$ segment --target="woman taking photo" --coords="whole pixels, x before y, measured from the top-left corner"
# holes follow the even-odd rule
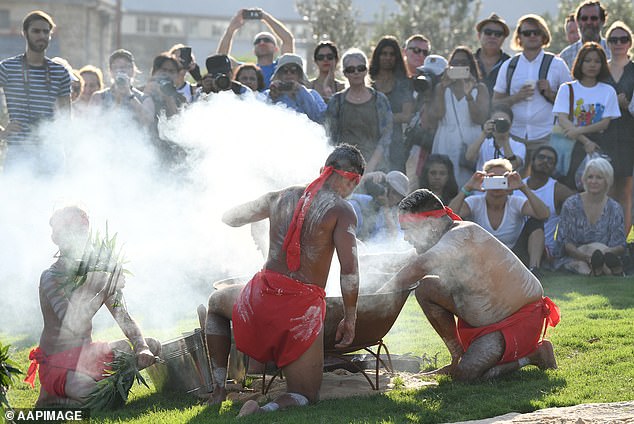
[[[634,118],[628,111],[628,106],[631,100],[634,89],[634,64],[630,59],[629,53],[632,47],[632,31],[623,21],[616,21],[611,25],[606,34],[611,54],[611,60],[607,63],[611,74],[608,83],[616,90],[621,117],[613,119],[599,142],[601,149],[612,159],[611,163],[614,169],[614,183],[611,194],[622,206],[624,213],[624,221],[626,236],[629,232],[632,224],[632,202],[633,180],[632,173],[634,165]]]
[[[439,121],[432,148],[432,153],[448,155],[454,164],[454,174],[459,185],[463,185],[472,175],[476,166],[467,166],[463,157],[469,145],[477,139],[481,132],[481,126],[488,117],[489,107],[489,100],[488,89],[480,80],[480,73],[470,48],[459,46],[451,54],[449,60],[449,67],[442,76],[440,84],[437,90],[433,109],[436,113],[435,118]],[[464,67],[468,67],[469,71],[465,76],[453,72]]]
[[[393,116],[393,125],[390,148],[388,153],[389,163],[389,169],[405,172],[405,163],[409,154],[406,150],[403,138],[403,125],[409,123],[414,113],[414,101],[411,83],[407,76],[406,68],[397,39],[392,36],[385,36],[379,40],[373,52],[369,72],[373,87],[378,91],[386,95],[390,103]]]
[[[572,75],[576,80],[561,85],[556,96],[553,108],[553,113],[557,118],[564,135],[569,139],[576,141],[570,155],[570,163],[567,174],[562,182],[576,191],[575,173],[585,156],[600,149],[598,143],[603,131],[609,126],[610,120],[620,116],[616,92],[607,82],[610,76],[608,65],[605,52],[598,43],[588,42],[581,47],[573,64]]]
[[[582,176],[582,180],[585,191],[570,197],[563,203],[557,233],[557,241],[563,249],[562,256],[557,262],[557,266],[576,273],[586,275],[622,275],[623,267],[619,256],[625,252],[626,241],[623,222],[623,212],[621,206],[614,200],[608,197],[608,192],[613,182],[613,169],[609,162],[602,158],[596,158],[587,162]]]
[[[337,145],[345,142],[359,148],[367,162],[366,173],[374,171],[387,169],[387,155],[391,141],[392,133],[392,113],[387,96],[366,85],[367,69],[367,58],[361,50],[355,49],[350,49],[343,55],[342,62],[344,76],[348,79],[349,86],[346,90],[336,93],[330,100],[326,113],[326,129],[332,144]]]
[[[335,79],[335,73],[337,64],[339,59],[337,47],[332,41],[323,41],[318,44],[314,50],[313,57],[319,72],[317,78],[310,80],[310,87],[318,92],[322,97],[326,104],[334,94],[344,89],[344,82]]]

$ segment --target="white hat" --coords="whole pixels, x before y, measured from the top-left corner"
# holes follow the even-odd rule
[[[300,82],[305,85],[309,85],[309,81],[307,76],[303,69],[303,61],[301,57],[297,55],[289,53],[285,53],[277,59],[277,63],[273,74],[270,80],[275,80],[279,70],[286,65],[293,64],[298,66],[301,69]]]
[[[393,190],[394,190],[404,197],[408,195],[409,191],[408,189],[409,185],[409,180],[407,176],[403,173],[399,171],[394,170],[389,172],[386,176],[386,180]]]
[[[432,72],[434,75],[439,76],[443,73],[446,68],[448,64],[447,60],[443,57],[439,55],[430,55],[425,58],[424,63],[422,67],[424,70]]]

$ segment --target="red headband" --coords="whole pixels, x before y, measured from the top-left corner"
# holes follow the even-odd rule
[[[301,232],[306,214],[316,194],[321,188],[330,175],[334,172],[346,179],[351,180],[358,184],[362,175],[353,172],[349,172],[336,169],[331,166],[326,167],[318,178],[308,185],[297,204],[287,233],[283,243],[282,250],[286,251],[287,259],[286,257],[287,266],[290,271],[297,271],[300,266],[300,261],[301,247],[300,242]]]
[[[441,217],[447,215],[455,221],[463,221],[458,215],[454,213],[452,209],[446,206],[442,209],[422,212],[416,213],[410,213],[404,214],[399,216],[399,223],[414,223],[426,218],[436,218]]]

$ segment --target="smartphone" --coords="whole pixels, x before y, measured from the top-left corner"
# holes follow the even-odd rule
[[[191,47],[190,46],[186,46],[179,49],[180,53],[180,60],[184,68],[188,68],[192,61],[191,51]]]
[[[448,77],[453,80],[464,79],[468,79],[470,75],[470,68],[467,66],[452,66],[448,67],[446,72]]]
[[[287,92],[292,90],[294,88],[294,84],[293,81],[281,81],[278,85],[278,90],[281,91]]]
[[[501,189],[503,190],[508,189],[508,181],[507,177],[503,176],[489,176],[484,178],[482,185],[483,190],[492,190]]]
[[[249,19],[254,20],[261,19],[262,17],[262,11],[258,9],[244,9],[242,13],[243,20],[244,19]]]

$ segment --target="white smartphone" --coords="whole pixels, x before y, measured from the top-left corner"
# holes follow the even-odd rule
[[[448,78],[453,79],[451,80],[464,79],[468,79],[470,75],[470,68],[467,66],[451,66],[446,70]]]
[[[503,176],[488,176],[490,177],[485,177],[482,184],[482,188],[485,190],[508,189],[508,181],[507,177]]]

